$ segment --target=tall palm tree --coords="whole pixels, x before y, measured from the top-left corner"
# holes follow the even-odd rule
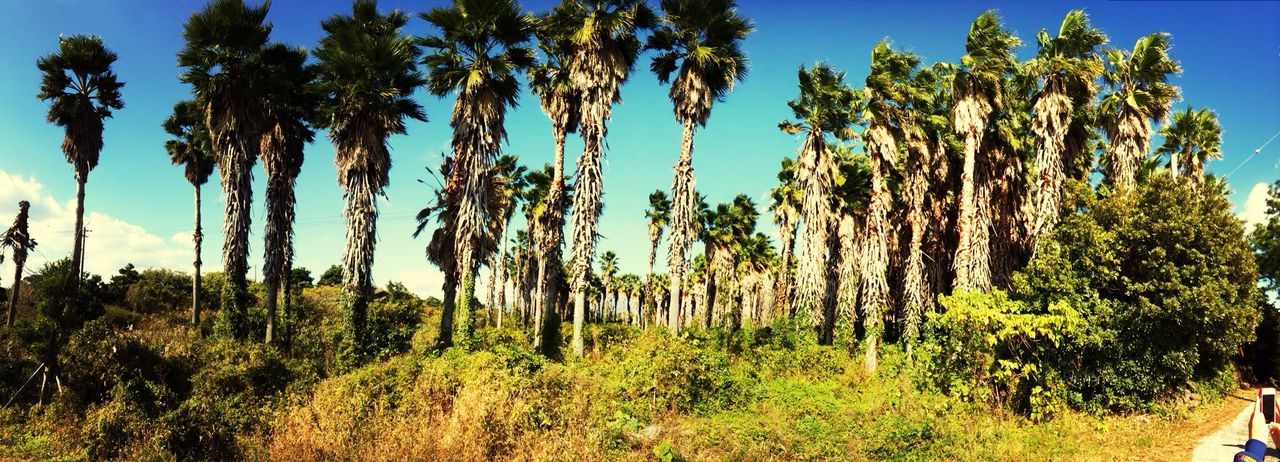
[[[695,178],[692,166],[693,138],[695,130],[706,125],[714,103],[721,101],[748,72],[748,61],[740,43],[755,29],[751,22],[737,13],[735,0],[663,0],[659,3],[664,14],[660,25],[649,38],[646,48],[659,52],[652,60],[651,68],[661,83],[671,83],[669,94],[674,106],[675,117],[682,126],[681,152],[675,165],[672,189],[672,231],[670,235],[668,263],[674,281],[678,281],[685,271],[687,252],[694,236],[690,234],[693,218]],[[678,284],[670,288],[672,305],[678,304],[681,295]],[[678,71],[675,79],[670,78]]]
[[[671,202],[665,192],[659,189],[649,195],[649,206],[645,213],[645,217],[648,221],[649,252],[648,259],[649,270],[645,282],[645,292],[647,299],[643,303],[650,313],[656,313],[657,300],[654,298],[655,290],[653,286],[653,279],[657,248],[669,221],[671,209]],[[670,323],[669,317],[662,322]]]
[[[867,239],[865,231],[872,191],[871,163],[867,154],[854,152],[848,143],[829,143],[828,147],[837,166],[836,187],[833,191],[835,198],[832,209],[835,233],[831,234],[828,248],[835,267],[828,275],[828,283],[835,288],[835,304],[827,303],[821,334],[834,344],[836,337],[836,327],[843,327],[839,334],[852,333],[852,328],[858,319],[858,293],[862,280],[864,243]],[[853,338],[842,339],[848,345],[852,345]]]
[[[652,10],[641,0],[563,0],[552,12],[551,19],[559,31],[570,30],[573,54],[568,67],[570,80],[581,98],[581,117],[579,131],[585,145],[576,165],[574,203],[572,207],[573,252],[572,283],[574,310],[573,354],[579,357],[583,354],[583,326],[586,309],[587,278],[594,255],[598,221],[602,206],[602,183],[601,162],[604,155],[604,143],[612,105],[620,100],[619,89],[629,76],[642,45],[637,34],[651,27],[655,20]]]
[[[165,141],[165,148],[173,164],[184,166],[184,176],[194,189],[194,220],[193,239],[195,259],[193,263],[192,298],[191,322],[194,327],[199,325],[201,304],[200,295],[202,258],[201,251],[203,237],[201,221],[201,191],[214,169],[215,162],[203,114],[205,105],[193,99],[174,104],[173,113],[163,124],[163,129],[175,139]]]
[[[831,213],[837,172],[833,156],[827,146],[828,133],[837,139],[846,140],[856,136],[851,127],[855,120],[854,110],[860,95],[844,83],[844,74],[823,63],[818,63],[810,70],[801,67],[798,73],[800,96],[787,102],[797,120],[780,122],[779,128],[787,134],[806,133],[797,157],[796,180],[801,193],[800,217],[804,227],[801,236],[801,248],[792,309],[797,312],[808,311],[811,325],[819,328],[825,325],[829,316],[827,308],[829,269],[828,240],[833,222]]]
[[[391,160],[387,142],[388,136],[406,133],[405,118],[426,121],[422,108],[412,99],[413,91],[424,84],[424,80],[415,67],[420,52],[412,38],[401,33],[409,17],[398,9],[381,15],[374,0],[355,0],[351,15],[335,15],[323,21],[322,26],[326,33],[313,53],[320,62],[316,86],[321,95],[320,114],[317,125],[329,130],[329,137],[335,147],[339,183],[344,189],[347,232],[343,263],[343,305],[348,317],[347,333],[353,347],[359,352],[363,350],[367,308],[372,288],[372,268],[376,239],[377,199],[387,184]]]
[[[13,253],[14,275],[14,281],[10,290],[6,320],[6,326],[12,328],[15,322],[16,314],[16,306],[19,300],[24,267],[29,251],[37,246],[37,242],[31,238],[29,231],[29,220],[28,216],[30,204],[26,200],[18,202],[18,213],[12,226],[0,235],[0,264],[4,261],[3,249],[7,247],[12,249]]]
[[[266,204],[267,210],[264,228],[264,249],[263,280],[265,288],[266,328],[264,340],[270,345],[277,337],[277,303],[282,283],[285,302],[285,318],[289,319],[290,275],[292,264],[293,246],[292,241],[296,199],[294,192],[294,183],[303,163],[305,145],[314,140],[314,132],[309,125],[315,118],[316,97],[309,88],[316,75],[316,68],[304,65],[308,54],[303,49],[274,44],[267,47],[263,52],[267,78],[263,79],[262,120],[263,124],[259,152],[267,178]]]
[[[528,78],[530,89],[538,96],[541,111],[551,119],[554,142],[554,155],[544,202],[536,221],[529,222],[534,239],[538,256],[536,266],[536,301],[539,324],[535,329],[535,348],[540,347],[541,333],[553,327],[550,323],[555,321],[552,311],[559,297],[559,282],[562,278],[561,259],[564,236],[564,213],[568,202],[564,166],[566,135],[576,132],[581,118],[581,97],[570,78],[569,64],[574,52],[573,42],[569,35],[573,32],[557,22],[554,16],[549,15],[540,19],[536,33],[545,60],[529,69]]]
[[[501,253],[496,262],[490,264],[491,270],[490,280],[497,283],[491,282],[491,292],[489,298],[489,305],[498,307],[497,327],[502,328],[503,314],[507,307],[506,290],[509,274],[504,263],[510,258],[507,246],[508,232],[517,207],[524,198],[528,182],[525,176],[527,168],[519,164],[515,155],[504,155],[497,159],[494,166],[494,201],[499,213],[497,224],[500,228],[501,244]],[[495,290],[497,294],[495,305]]]
[[[1169,155],[1168,165],[1171,175],[1175,177],[1179,174],[1180,162],[1186,162],[1182,167],[1196,185],[1204,180],[1204,163],[1208,160],[1222,157],[1221,146],[1222,132],[1217,116],[1213,111],[1207,108],[1196,110],[1189,106],[1184,111],[1175,113],[1171,122],[1161,128],[1160,133],[1165,142],[1157,149],[1156,155]]]
[[[1040,81],[1033,108],[1032,130],[1035,134],[1035,164],[1036,170],[1034,218],[1031,231],[1033,242],[1057,224],[1064,181],[1067,177],[1068,165],[1074,164],[1083,153],[1084,144],[1077,139],[1068,139],[1074,135],[1078,138],[1081,131],[1072,131],[1073,121],[1089,110],[1097,91],[1095,80],[1102,74],[1103,66],[1099,48],[1107,43],[1108,38],[1102,31],[1092,26],[1083,10],[1071,10],[1064,18],[1056,36],[1050,37],[1047,31],[1041,30],[1037,37],[1039,48],[1037,56],[1026,64],[1024,71]]]
[[[1110,142],[1107,154],[1109,163],[1108,180],[1117,190],[1134,190],[1138,166],[1149,151],[1150,138],[1152,133],[1151,120],[1163,120],[1167,115],[1173,102],[1180,94],[1179,88],[1167,82],[1169,75],[1181,73],[1181,66],[1167,54],[1171,44],[1171,35],[1162,32],[1148,35],[1137,40],[1132,51],[1107,50],[1107,68],[1102,77],[1112,91],[1101,99],[1100,116]]]
[[[772,309],[780,315],[795,315],[788,307],[793,277],[791,270],[797,231],[799,223],[799,213],[803,195],[796,176],[796,163],[790,157],[783,157],[780,170],[777,176],[779,182],[770,192],[770,203],[769,210],[774,214],[774,223],[778,226],[781,254],[777,269],[774,291],[774,299],[775,305]]]
[[[998,15],[992,10],[981,14],[972,24],[966,42],[966,54],[961,58],[962,65],[952,78],[953,112],[953,129],[963,143],[963,162],[956,226],[959,234],[953,263],[955,272],[954,289],[959,290],[988,290],[991,285],[990,256],[990,216],[988,203],[991,193],[992,173],[978,167],[990,165],[988,159],[979,157],[987,154],[983,143],[988,143],[996,115],[1002,108],[1006,76],[1017,66],[1012,51],[1021,41],[1009,31],[1005,30]]]
[[[72,166],[77,184],[76,211],[71,267],[77,269],[76,276],[70,280],[78,287],[83,258],[85,185],[90,171],[97,166],[103,145],[104,119],[112,117],[112,111],[125,107],[120,92],[124,84],[111,69],[118,56],[105,46],[99,36],[73,35],[68,37],[60,37],[58,51],[37,59],[37,66],[43,76],[37,98],[50,103],[46,121],[64,128],[63,153]]]
[[[258,92],[263,80],[261,55],[271,31],[271,24],[264,22],[270,3],[247,7],[242,0],[213,0],[201,12],[193,14],[184,26],[184,47],[177,56],[179,66],[186,67],[180,79],[193,87],[196,98],[204,104],[204,117],[218,167],[224,202],[222,261],[225,282],[221,299],[223,314],[234,338],[247,337],[247,308],[249,297],[246,276],[248,267],[250,212],[252,197],[251,169],[258,153],[261,109]]]
[[[607,251],[602,254],[600,265],[601,278],[603,286],[603,298],[600,304],[600,309],[599,317],[603,320],[616,313],[618,292],[615,286],[615,276],[618,271],[618,266],[619,260],[617,254],[612,251]]]
[[[519,90],[518,75],[534,64],[534,51],[526,45],[532,36],[534,25],[533,16],[521,10],[514,0],[455,0],[450,7],[437,7],[420,16],[439,29],[440,34],[421,39],[421,44],[431,51],[422,59],[428,73],[428,90],[439,98],[455,92],[457,96],[450,121],[453,132],[452,143],[454,166],[446,187],[459,198],[449,204],[456,207],[455,255],[460,286],[456,302],[463,345],[470,347],[474,344],[475,317],[473,301],[480,263],[479,252],[488,221],[501,218],[488,216],[487,208],[492,190],[493,165],[506,138],[505,115],[508,108],[516,106]]]
[[[874,371],[877,365],[877,344],[883,332],[883,317],[889,312],[890,298],[888,280],[890,223],[889,215],[893,199],[886,183],[889,167],[897,162],[900,141],[904,138],[901,128],[910,126],[908,102],[908,82],[920,59],[913,54],[893,51],[887,41],[882,41],[873,48],[870,70],[864,91],[865,103],[861,115],[868,125],[863,135],[868,156],[871,185],[866,219],[863,227],[859,292],[859,303],[865,330],[866,353],[864,365],[868,371]]]

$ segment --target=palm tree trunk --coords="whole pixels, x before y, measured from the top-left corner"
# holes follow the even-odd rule
[[[87,171],[83,174],[77,173],[76,178],[77,182],[76,199],[76,215],[74,244],[72,254],[71,268],[75,269],[74,276],[71,280],[73,285],[72,289],[78,291],[82,274],[85,230],[83,217],[84,211],[85,186],[87,179]],[[69,303],[72,298],[68,298]]]
[[[586,118],[580,130],[584,144],[584,149],[577,163],[573,208],[572,213],[574,239],[572,284],[571,289],[574,295],[573,318],[573,352],[575,356],[582,357],[584,352],[583,330],[587,307],[585,298],[598,232],[598,220],[601,209],[602,187],[602,174],[600,166],[605,130],[604,119]]]
[[[1113,133],[1109,133],[1112,139],[1109,153],[1111,165],[1109,179],[1114,188],[1118,190],[1133,190],[1136,185],[1136,178],[1139,164],[1148,151],[1152,129],[1145,116],[1129,111],[1122,115]]]
[[[836,279],[838,290],[836,306],[836,316],[830,317],[831,323],[823,323],[824,335],[831,334],[834,344],[834,330],[837,323],[835,317],[851,326],[857,322],[858,316],[857,298],[858,294],[858,288],[861,278],[862,227],[858,216],[851,211],[846,210],[841,215],[837,235],[837,242],[835,246],[839,253],[838,277]],[[852,345],[854,339],[842,339]]]
[[[285,240],[287,231],[287,204],[284,196],[288,179],[283,170],[283,165],[272,165],[279,162],[278,156],[282,153],[268,156],[268,151],[264,151],[263,167],[267,170],[268,180],[266,196],[267,214],[264,229],[264,261],[262,271],[265,292],[263,301],[266,312],[266,329],[264,343],[271,344],[277,336],[277,311],[280,282],[282,278]]]
[[[774,290],[774,308],[779,315],[786,316],[795,316],[795,312],[790,309],[789,299],[790,295],[792,274],[791,269],[795,244],[797,227],[793,219],[786,219],[779,226],[781,253]]]
[[[15,249],[13,261],[15,271],[14,276],[14,281],[10,293],[6,321],[6,327],[13,327],[16,316],[16,306],[19,300],[21,287],[23,270],[27,256],[25,249]]]
[[[833,185],[832,169],[830,153],[826,152],[824,134],[816,128],[809,132],[801,149],[798,177],[803,181],[804,198],[802,203],[801,212],[804,230],[796,284],[795,299],[796,310],[803,310],[809,313],[810,326],[820,329],[825,321],[827,311],[824,305],[828,297],[829,261],[827,253],[831,211],[829,200]]]
[[[346,202],[347,230],[343,272],[343,299],[348,319],[347,327],[349,336],[358,352],[363,353],[367,320],[367,309],[372,287],[372,267],[376,243],[376,220],[378,215],[375,185],[369,182],[369,178],[350,179],[358,183],[348,190],[345,195]]]
[[[503,317],[504,313],[507,309],[507,288],[509,276],[506,266],[508,255],[508,231],[510,227],[510,219],[509,217],[503,227],[502,238],[502,249],[498,272],[498,283],[499,285],[497,307],[498,311],[497,316],[497,328],[502,330],[503,324]]]
[[[535,308],[538,318],[535,330],[535,347],[545,354],[553,354],[557,348],[547,348],[546,343],[550,341],[559,342],[559,321],[555,315],[555,311],[560,299],[560,290],[561,249],[563,244],[564,180],[564,156],[567,130],[562,126],[556,125],[553,129],[555,147],[552,168],[552,181],[540,221],[540,238],[538,244],[541,251],[538,260],[538,289],[540,296],[537,301],[541,306]],[[550,334],[554,334],[553,338],[544,338]]]
[[[959,233],[959,242],[955,251],[955,291],[984,291],[990,289],[990,281],[988,252],[989,240],[985,238],[987,231],[979,220],[980,208],[987,206],[979,201],[978,188],[987,189],[984,179],[977,176],[978,156],[991,107],[984,97],[969,95],[957,102],[955,130],[962,136],[964,144],[964,161],[961,176],[961,189],[957,226]]]
[[[1072,102],[1065,94],[1060,82],[1056,79],[1046,83],[1046,91],[1036,102],[1034,109],[1035,115],[1032,121],[1032,127],[1036,135],[1036,162],[1037,174],[1035,217],[1031,235],[1033,251],[1040,238],[1051,230],[1057,223],[1065,174],[1066,137],[1069,129]],[[1171,159],[1175,164],[1177,159]]]
[[[670,277],[669,296],[669,304],[672,308],[681,306],[681,294],[682,282],[687,270],[687,254],[692,240],[693,212],[695,205],[695,187],[696,181],[692,165],[693,139],[695,125],[693,120],[684,120],[682,126],[681,152],[674,169],[672,192],[672,207],[670,213],[671,231],[668,240],[669,253],[668,264]],[[681,327],[677,310],[671,309],[669,315],[668,328],[673,331],[678,331]]]
[[[868,207],[868,215],[865,227],[864,247],[861,257],[862,265],[860,289],[860,303],[864,321],[866,344],[865,369],[872,373],[878,364],[876,344],[883,333],[883,319],[889,308],[887,273],[889,254],[889,229],[888,216],[891,206],[891,197],[885,183],[884,158],[886,154],[896,152],[895,140],[885,127],[877,125],[868,130],[871,179],[871,195]]]
[[[194,226],[193,241],[195,258],[193,262],[193,266],[194,270],[192,288],[192,302],[191,319],[192,325],[198,329],[200,322],[200,317],[201,299],[200,295],[201,289],[202,243],[203,237],[201,219],[201,187],[198,185],[194,187]]]
[[[251,220],[252,185],[251,169],[255,158],[239,138],[223,143],[224,147],[219,158],[219,170],[225,202],[223,232],[224,237],[223,252],[223,270],[225,282],[221,299],[223,314],[234,338],[243,339],[248,335],[247,316],[247,307],[249,299],[246,276],[248,267],[249,231]]]
[[[908,347],[918,338],[925,313],[931,300],[927,282],[924,253],[924,234],[926,230],[926,223],[924,205],[928,187],[927,172],[924,160],[928,154],[928,147],[925,140],[915,138],[910,140],[908,146],[910,159],[908,169],[908,176],[903,192],[908,209],[906,219],[909,234],[902,294],[904,320],[903,325],[903,338]]]

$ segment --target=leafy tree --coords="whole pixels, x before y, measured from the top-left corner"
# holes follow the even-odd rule
[[[315,284],[319,286],[338,286],[342,284],[342,267],[339,265],[332,265],[324,271]]]

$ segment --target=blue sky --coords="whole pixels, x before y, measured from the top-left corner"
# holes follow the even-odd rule
[[[1208,106],[1218,111],[1224,130],[1224,159],[1207,165],[1211,173],[1226,174],[1280,129],[1280,2],[845,2],[741,0],[740,11],[757,23],[757,31],[744,44],[753,64],[747,80],[714,109],[708,127],[697,134],[694,164],[699,187],[713,204],[746,192],[763,207],[782,156],[794,156],[799,140],[776,130],[777,121],[791,116],[784,102],[796,94],[796,67],[822,59],[847,72],[851,83],[859,86],[866,73],[871,47],[883,37],[929,61],[958,61],[970,21],[985,9],[998,8],[1010,28],[1027,42],[1017,53],[1024,59],[1035,54],[1034,35],[1043,27],[1054,31],[1067,10],[1084,7],[1115,46],[1128,48],[1141,36],[1159,30],[1173,33],[1173,55],[1185,69],[1174,81],[1184,93],[1175,108]],[[58,34],[97,34],[121,56],[115,69],[125,82],[125,107],[106,123],[105,148],[88,182],[86,207],[89,217],[88,270],[109,275],[126,262],[186,270],[190,265],[192,190],[165,155],[161,124],[175,101],[189,97],[189,88],[179,82],[176,61],[183,23],[204,1],[120,0],[46,0],[9,8],[0,21],[0,219],[7,226],[20,198],[33,201],[33,234],[42,244],[29,267],[69,254],[72,223],[68,218],[76,185],[60,150],[62,130],[45,122],[46,104],[34,98],[40,78],[34,60],[56,48]],[[605,203],[598,249],[618,252],[623,272],[644,273],[647,247],[643,214],[649,191],[669,188],[680,135],[666,92],[649,70],[646,55],[622,91],[623,102],[614,109],[604,173]],[[392,138],[391,184],[382,206],[374,277],[381,283],[395,279],[422,293],[438,293],[441,276],[423,257],[424,239],[412,240],[413,216],[430,198],[425,167],[436,167],[449,142],[448,116],[453,97],[441,99],[419,93],[430,122],[409,124],[407,135]],[[297,263],[318,272],[340,260],[345,230],[331,144],[322,135],[309,148],[298,186]],[[349,1],[279,1],[271,4],[272,40],[309,47],[319,41],[321,19],[350,9]],[[528,93],[508,116],[509,150],[527,165],[540,166],[550,160],[552,144],[548,121]],[[1261,210],[1261,187],[1280,178],[1279,140],[1229,178],[1238,214],[1255,220]],[[214,178],[204,189],[205,269],[220,269],[222,201]],[[260,262],[263,174],[255,171],[251,273]],[[384,0],[379,7],[417,13],[446,2]],[[430,26],[415,16],[407,31],[418,36],[432,33]],[[523,3],[528,10],[546,11],[553,2],[542,0]],[[569,169],[582,146],[572,138],[568,148]],[[768,215],[762,215],[761,230],[773,233]],[[7,285],[13,271],[6,266],[0,270]]]

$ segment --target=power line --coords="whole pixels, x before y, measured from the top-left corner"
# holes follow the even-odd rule
[[[1228,179],[1241,168],[1250,160],[1260,154],[1262,150],[1278,137],[1280,135],[1280,131],[1278,131],[1264,143],[1262,145],[1255,149],[1253,153],[1233,169],[1233,170],[1223,177],[1224,180]]]

